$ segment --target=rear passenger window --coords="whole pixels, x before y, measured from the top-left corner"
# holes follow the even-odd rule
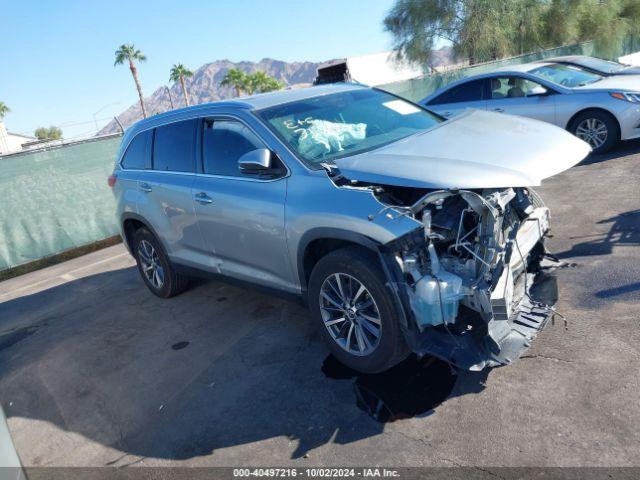
[[[156,128],[153,146],[153,169],[163,171],[188,172],[195,172],[195,150],[196,120],[189,120],[178,122]]]
[[[144,169],[149,167],[150,163],[150,141],[152,137],[152,131],[150,130],[137,134],[130,143],[122,159],[122,166],[126,169]]]
[[[204,173],[225,176],[242,176],[238,166],[238,159],[246,153],[264,147],[262,143],[253,132],[241,123],[236,121],[222,120],[215,121],[206,120],[204,125],[203,142],[203,150],[204,158],[203,165]]]
[[[455,87],[443,93],[428,103],[428,105],[435,105],[453,103],[469,102],[474,101],[479,101],[483,99],[483,94],[485,79],[471,81]]]

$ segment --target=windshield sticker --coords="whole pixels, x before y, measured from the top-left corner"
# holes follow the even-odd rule
[[[420,111],[420,109],[409,103],[399,99],[382,103],[382,105],[402,115],[406,115],[416,113]]]

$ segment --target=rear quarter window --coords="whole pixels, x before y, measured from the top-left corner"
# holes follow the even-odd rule
[[[144,169],[150,167],[150,150],[152,135],[152,131],[146,131],[140,133],[134,137],[127,148],[122,160],[122,167],[126,169]]]

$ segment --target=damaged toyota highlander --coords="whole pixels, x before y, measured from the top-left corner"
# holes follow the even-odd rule
[[[429,111],[383,91],[355,85],[341,84],[278,92],[175,110],[139,122],[126,131],[110,183],[114,191],[123,239],[136,261],[143,280],[154,295],[167,298],[186,290],[190,275],[208,273],[297,295],[306,301],[332,353],[346,365],[364,372],[377,372],[390,368],[411,353],[435,355],[461,368],[474,370],[511,363],[521,356],[554,312],[557,290],[552,271],[557,263],[543,245],[549,229],[549,211],[532,186],[575,165],[589,154],[590,146],[560,128],[534,120],[472,110],[447,121]]]

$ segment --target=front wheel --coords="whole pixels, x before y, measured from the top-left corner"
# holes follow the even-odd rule
[[[317,263],[311,274],[308,295],[309,305],[320,329],[321,334],[332,353],[337,359],[349,367],[365,373],[376,373],[390,368],[400,362],[410,353],[401,331],[395,306],[385,284],[385,277],[379,265],[379,260],[365,249],[357,247],[347,247],[328,254]]]
[[[620,135],[619,128],[616,119],[609,113],[602,111],[585,111],[577,116],[571,123],[569,129],[574,135],[588,143],[592,147],[593,153],[600,154],[608,152],[618,142]]]

